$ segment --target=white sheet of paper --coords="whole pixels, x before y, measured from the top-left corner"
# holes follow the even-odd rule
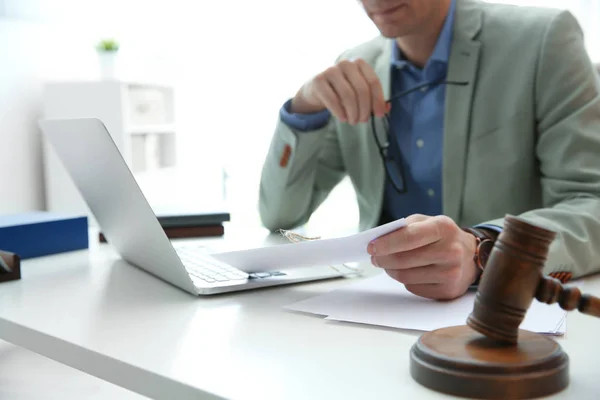
[[[392,279],[385,272],[374,277],[368,278],[329,293],[310,298],[284,307],[285,309],[324,316],[329,320],[375,325],[408,330],[429,331],[449,326],[464,325],[473,307],[475,293],[471,292],[453,301],[441,302],[423,298],[410,293],[403,285]],[[520,328],[539,333],[550,334],[564,334],[566,330],[566,312],[557,305],[542,304],[534,300]]]
[[[350,236],[326,239],[322,239],[270,246],[261,248],[211,254],[218,259],[246,272],[256,272],[274,270],[284,268],[291,268],[336,265],[353,262],[359,262],[369,260],[370,256],[367,251],[367,246],[372,240],[406,226],[405,219],[400,219]]]

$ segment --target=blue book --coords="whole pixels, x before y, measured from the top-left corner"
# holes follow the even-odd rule
[[[43,211],[30,212],[10,215],[0,215],[0,249],[15,253],[24,259],[85,249],[89,248],[88,231],[88,221],[86,216],[72,216]]]

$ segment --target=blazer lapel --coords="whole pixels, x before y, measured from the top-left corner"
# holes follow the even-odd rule
[[[372,161],[368,167],[370,171],[369,178],[371,188],[373,195],[374,212],[371,217],[370,226],[375,226],[379,221],[380,212],[383,205],[383,198],[386,179],[385,175],[385,171],[376,142],[373,138],[371,124],[369,123],[367,129],[367,138],[369,159]],[[385,101],[391,96],[391,65],[392,47],[393,41],[389,39],[381,38],[382,42],[381,54],[376,59],[373,66],[375,72],[379,79],[382,86],[383,94]],[[387,139],[384,122],[382,118],[376,118],[375,122],[379,140],[381,144],[387,144]]]
[[[393,41],[390,39],[386,39],[382,38],[382,45],[381,54],[377,58],[374,64],[373,68],[381,83],[385,100],[389,99],[391,91],[391,65],[392,49]]]
[[[460,211],[462,200],[466,163],[466,157],[471,115],[471,110],[480,54],[480,42],[473,39],[481,28],[481,12],[476,3],[466,0],[458,2],[456,12],[452,46],[448,68],[447,79],[451,81],[468,82],[467,86],[446,85],[446,92],[444,126],[443,165],[443,213],[458,222],[460,218]]]

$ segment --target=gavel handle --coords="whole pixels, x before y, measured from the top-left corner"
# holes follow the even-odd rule
[[[558,303],[563,310],[570,311],[577,309],[581,313],[597,317],[600,317],[600,298],[585,294],[582,294],[580,290],[576,287],[566,288],[562,285],[560,281],[554,278],[542,277],[538,286],[535,296],[538,301],[548,304]]]

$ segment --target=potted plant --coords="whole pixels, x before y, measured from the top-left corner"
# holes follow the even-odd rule
[[[99,42],[96,47],[99,57],[100,64],[101,74],[104,79],[116,79],[116,69],[117,57],[119,49],[119,44],[116,40],[112,39],[104,39]]]

